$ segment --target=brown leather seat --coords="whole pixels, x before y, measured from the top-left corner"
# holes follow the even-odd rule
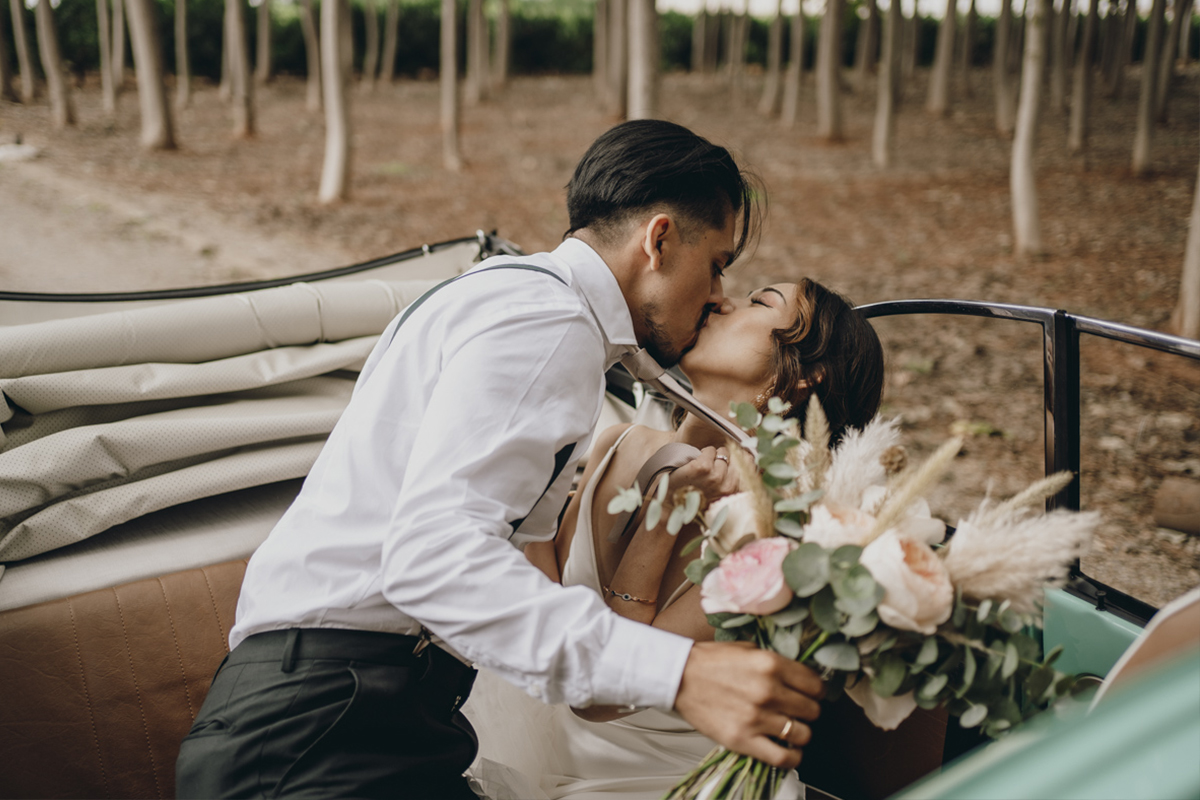
[[[240,560],[137,582],[0,613],[0,798],[173,798],[174,770],[179,745],[199,710],[216,669],[227,652],[227,641],[247,561]]]

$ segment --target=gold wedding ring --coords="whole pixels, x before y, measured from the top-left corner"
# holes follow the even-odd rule
[[[786,741],[789,734],[793,726],[794,720],[790,718],[788,718],[780,734],[779,738]]]

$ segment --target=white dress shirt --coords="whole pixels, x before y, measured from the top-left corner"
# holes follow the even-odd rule
[[[591,589],[556,585],[530,564],[515,545],[552,538],[578,459],[586,450],[604,400],[604,371],[636,345],[630,313],[614,276],[596,252],[579,240],[569,238],[552,253],[491,259],[433,294],[398,329],[394,319],[365,364],[351,400],[292,505],[249,562],[230,639],[231,648],[253,633],[291,627],[342,628],[415,634],[423,624],[463,659],[490,668],[545,702],[672,707],[692,640],[620,618]],[[570,459],[548,491],[556,453],[573,444]],[[479,270],[502,263],[536,264],[563,279],[525,269]]]

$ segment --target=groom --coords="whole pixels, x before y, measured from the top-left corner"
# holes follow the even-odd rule
[[[586,588],[551,584],[514,546],[552,538],[573,475],[601,411],[605,369],[639,346],[668,366],[693,344],[710,311],[723,300],[721,276],[742,250],[754,223],[751,189],[730,154],[678,125],[649,120],[621,124],[602,135],[584,155],[567,189],[571,231],[553,253],[493,258],[424,297],[391,323],[362,370],[355,392],[296,500],[249,563],[225,660],[177,759],[178,797],[272,796],[474,798],[462,775],[476,751],[474,733],[458,711],[481,664],[544,701],[674,708],[697,729],[731,748],[784,768],[798,764],[822,685],[809,669],[767,652],[727,643],[701,643],[623,619]]]

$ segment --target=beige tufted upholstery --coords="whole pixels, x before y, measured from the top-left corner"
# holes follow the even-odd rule
[[[228,634],[246,564],[244,560],[191,570],[0,613],[0,798],[168,798],[174,795],[174,770],[179,744],[201,706],[214,673],[227,651]]]

